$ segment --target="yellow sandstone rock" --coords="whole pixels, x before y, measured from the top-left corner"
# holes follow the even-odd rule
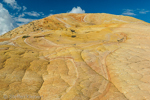
[[[149,100],[150,98],[150,34],[150,24],[140,20],[130,17],[120,15],[100,14],[59,14],[57,15],[53,15],[40,20],[37,20],[21,26],[5,34],[0,36],[0,100],[74,100]]]

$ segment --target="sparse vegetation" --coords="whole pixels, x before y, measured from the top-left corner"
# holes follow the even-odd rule
[[[123,38],[119,40],[116,41],[120,42],[123,42],[124,38]]]
[[[71,32],[75,32],[76,31],[71,29]]]
[[[29,36],[24,36],[21,38],[27,38],[31,36]]]
[[[75,35],[70,36],[73,38],[74,38],[77,36]]]

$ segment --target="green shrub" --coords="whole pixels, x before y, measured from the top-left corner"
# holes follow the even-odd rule
[[[21,38],[27,38],[31,36],[29,36],[24,36]]]
[[[75,35],[70,36],[73,38],[74,38],[77,36]]]

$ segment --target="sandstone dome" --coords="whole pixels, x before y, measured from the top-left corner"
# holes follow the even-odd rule
[[[21,26],[11,31],[0,36],[0,100],[22,100],[24,97],[24,100],[149,100],[150,98],[150,34],[150,24],[136,18],[119,15],[115,15],[100,13],[102,14],[59,14],[50,16],[43,19],[37,20]]]

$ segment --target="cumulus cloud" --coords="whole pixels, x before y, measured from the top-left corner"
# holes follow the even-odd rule
[[[30,11],[32,12],[26,12],[24,11],[28,8],[24,6],[20,8],[24,8],[22,9],[22,13],[18,12],[18,11],[11,14],[9,12],[6,8],[4,8],[2,3],[0,3],[0,35],[1,35],[21,25],[27,24],[28,23],[34,20],[38,20],[37,17],[41,17],[44,16],[44,13],[42,12]],[[3,0],[10,5],[16,5],[18,4],[14,2],[16,1],[15,0]],[[14,8],[12,9],[16,9],[18,8]],[[15,6],[11,6],[13,7]],[[37,18],[34,18],[35,17]]]
[[[19,6],[15,0],[3,0],[3,2],[7,3],[11,8],[16,9],[19,11],[23,8]]]
[[[135,15],[134,10],[129,9],[125,9],[123,13],[121,14],[129,16],[135,16],[136,14]]]
[[[85,10],[82,10],[81,7],[78,6],[77,8],[75,7],[74,6],[70,12],[66,12],[69,13],[85,13]]]
[[[9,10],[7,10],[2,6],[4,5],[0,3],[0,35],[1,35],[15,28],[16,26],[17,28],[17,25],[12,18],[8,11]]]

